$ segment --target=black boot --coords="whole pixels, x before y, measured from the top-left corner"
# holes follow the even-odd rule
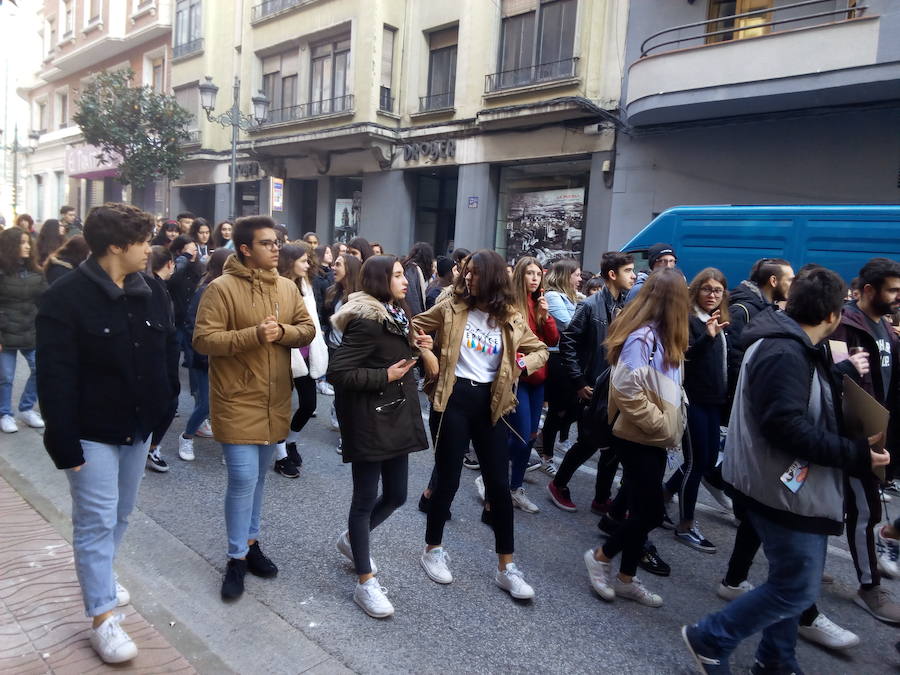
[[[221,596],[224,600],[229,601],[238,599],[244,593],[244,579],[247,569],[247,561],[234,558],[228,560],[221,591]]]
[[[276,576],[278,572],[277,566],[267,557],[262,552],[259,546],[258,542],[254,542],[249,548],[246,559],[247,566],[247,570],[256,576],[267,578],[271,578]]]
[[[296,443],[291,442],[286,444],[287,458],[293,463],[295,467],[299,469],[301,466],[303,461],[298,451]]]

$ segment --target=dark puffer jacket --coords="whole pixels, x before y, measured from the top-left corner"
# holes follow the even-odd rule
[[[10,275],[0,273],[0,346],[5,349],[34,350],[36,345],[35,328],[35,321],[39,301],[47,286],[45,279],[41,273],[27,270],[23,267],[18,273]]]
[[[412,369],[400,380],[388,382],[387,367],[412,356],[413,349],[382,303],[370,295],[361,292],[353,294],[332,319],[335,327],[343,333],[343,340],[330,359],[327,376],[334,388],[336,413],[342,430],[342,455],[344,462],[361,461],[381,461],[428,448],[428,443],[422,419],[417,388]]]

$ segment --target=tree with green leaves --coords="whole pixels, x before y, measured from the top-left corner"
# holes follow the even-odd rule
[[[187,128],[193,115],[178,104],[174,97],[158,93],[148,86],[133,86],[134,71],[129,69],[97,73],[84,88],[77,104],[78,109],[73,118],[80,127],[85,140],[99,149],[98,160],[118,167],[118,179],[123,185],[132,184],[141,187],[159,178],[178,179],[181,175],[185,154],[181,142],[189,139]]]

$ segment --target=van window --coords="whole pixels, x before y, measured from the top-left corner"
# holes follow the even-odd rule
[[[634,258],[635,270],[636,273],[642,271],[649,272],[649,261],[648,250],[628,250],[626,252],[631,254]]]

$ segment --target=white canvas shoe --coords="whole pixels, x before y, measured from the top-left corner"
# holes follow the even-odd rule
[[[121,663],[131,660],[136,657],[138,651],[136,645],[122,628],[120,624],[125,615],[116,614],[111,616],[99,626],[90,630],[90,644],[105,663]]]

